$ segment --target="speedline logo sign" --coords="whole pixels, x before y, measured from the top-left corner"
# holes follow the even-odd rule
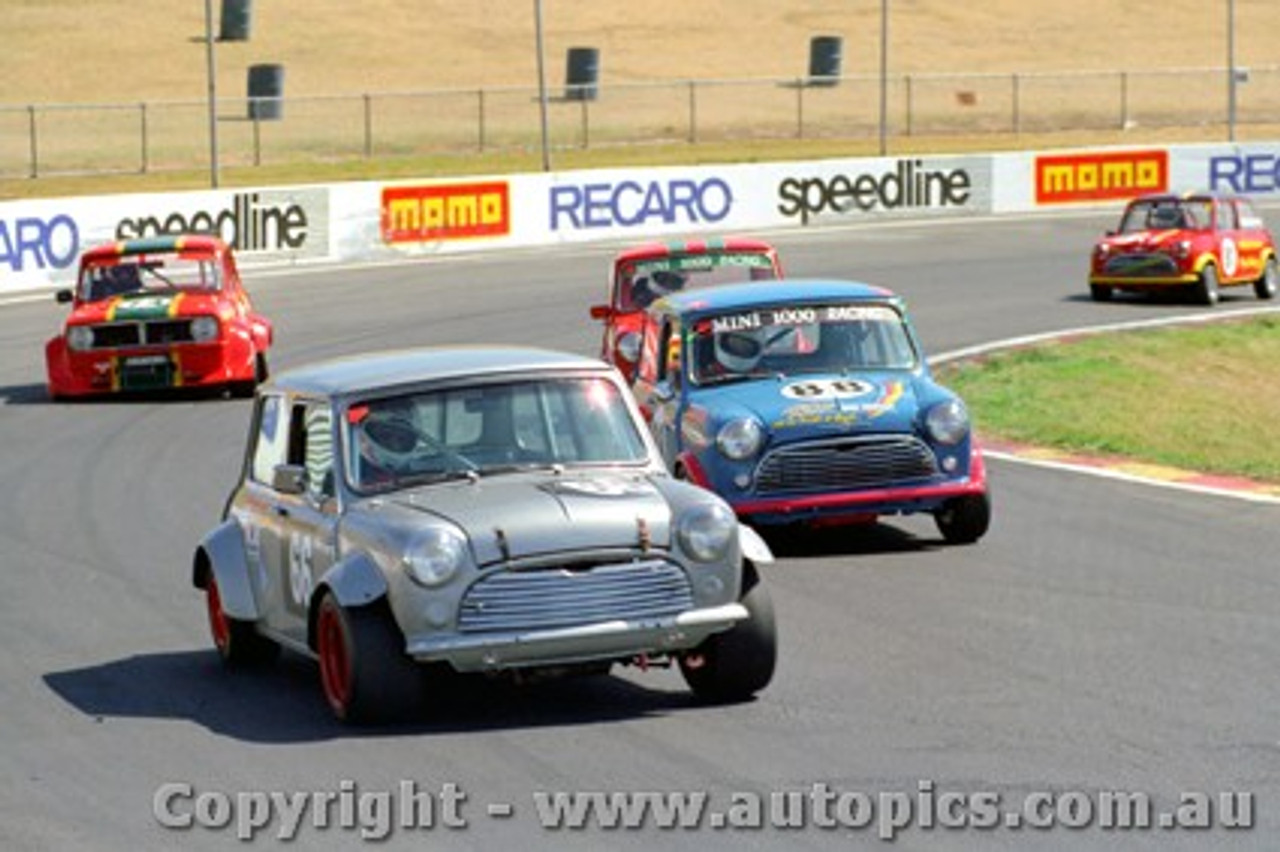
[[[328,192],[324,189],[302,189],[297,190],[257,190],[226,195],[204,196],[204,203],[197,201],[157,215],[148,214],[124,217],[117,222],[114,231],[117,241],[189,233],[218,235],[241,255],[265,260],[272,256],[318,258],[327,257],[329,225]]]
[[[1145,193],[1167,191],[1169,178],[1168,152],[1164,149],[1048,156],[1037,157],[1035,161],[1035,202],[1040,205],[1080,202],[1123,200]]]
[[[885,167],[872,166],[864,170],[843,173],[826,171],[784,177],[777,186],[778,210],[784,217],[798,219],[802,225],[827,214],[846,216],[866,214],[973,212],[975,208],[986,206],[990,196],[990,161],[976,158],[952,159],[913,159],[899,159]]]
[[[381,202],[382,239],[388,244],[418,243],[467,238],[506,236],[511,230],[509,187],[507,181],[496,181],[383,188]]]

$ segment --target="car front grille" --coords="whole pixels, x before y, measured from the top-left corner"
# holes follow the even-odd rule
[[[581,570],[559,568],[502,571],[483,578],[467,591],[460,605],[458,629],[464,633],[515,632],[562,628],[610,621],[667,618],[694,607],[689,578],[679,566],[662,560],[647,561],[601,565]]]
[[[1107,259],[1104,268],[1104,274],[1131,277],[1161,277],[1179,274],[1179,268],[1176,260],[1167,254],[1155,252],[1136,253],[1115,255]]]
[[[912,435],[853,438],[788,445],[765,455],[757,468],[756,493],[763,494],[830,491],[842,489],[893,485],[932,478],[938,474],[935,455],[924,442]]]
[[[191,325],[189,320],[166,320],[105,324],[92,326],[94,349],[124,348],[192,342]]]

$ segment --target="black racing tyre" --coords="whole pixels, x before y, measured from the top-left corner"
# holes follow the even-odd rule
[[[1254,283],[1255,293],[1258,299],[1269,300],[1275,297],[1280,279],[1275,258],[1273,256],[1268,258],[1265,264],[1263,273]]]
[[[949,544],[970,544],[976,542],[988,531],[991,515],[991,503],[989,495],[985,494],[967,495],[949,500],[935,513],[935,522],[939,531]]]
[[[209,625],[215,648],[223,661],[230,666],[246,666],[271,662],[279,655],[280,647],[277,643],[261,635],[254,627],[253,623],[231,618],[223,611],[219,589],[214,575],[210,571],[205,586],[206,607]]]
[[[266,381],[268,374],[268,368],[264,353],[258,353],[255,357],[255,374],[253,379],[233,382],[229,385],[229,391],[232,397],[239,398],[252,398],[258,385]]]
[[[1112,287],[1106,285],[1090,284],[1090,294],[1093,300],[1099,302],[1104,302],[1111,301],[1114,292]]]
[[[1196,300],[1201,304],[1208,306],[1216,305],[1219,300],[1219,285],[1216,267],[1212,264],[1207,264],[1201,272],[1199,283],[1195,287]]]
[[[749,612],[749,617],[728,630],[711,636],[694,650],[681,656],[679,662],[682,674],[693,693],[700,699],[716,703],[727,703],[747,700],[768,685],[776,668],[777,648],[776,624],[771,600],[753,565],[748,562],[744,564],[743,591],[739,599]]]
[[[405,652],[404,639],[385,601],[353,609],[343,608],[329,590],[321,598],[316,618],[315,643],[324,695],[334,715],[343,722],[361,724],[396,720],[418,712],[423,698],[423,671]]]

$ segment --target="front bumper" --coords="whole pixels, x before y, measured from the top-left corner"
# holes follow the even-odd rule
[[[59,396],[73,396],[214,386],[240,381],[252,381],[257,371],[252,348],[231,341],[119,350],[95,350],[71,352],[60,339],[61,345],[51,345],[47,353],[48,386],[52,394]]]
[[[479,672],[624,659],[643,654],[665,654],[693,649],[714,634],[728,629],[749,617],[747,609],[739,602],[690,610],[671,617],[642,620],[614,620],[564,628],[472,635],[432,634],[407,637],[406,651],[410,656],[421,662],[446,662],[459,672]]]

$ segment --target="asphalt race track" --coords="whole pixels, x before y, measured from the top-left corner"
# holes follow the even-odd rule
[[[354,848],[373,833],[376,795],[419,791],[417,817],[432,816],[420,798],[449,789],[467,795],[451,814],[437,806],[434,827],[402,828],[398,804],[383,849],[889,849],[876,833],[890,794],[902,794],[915,816],[892,849],[1274,849],[1280,824],[1280,688],[1275,653],[1280,646],[1280,507],[1130,484],[992,460],[996,507],[992,532],[975,547],[944,548],[929,518],[891,521],[870,530],[772,539],[780,558],[766,569],[783,643],[776,681],[755,702],[720,708],[693,704],[677,672],[618,670],[613,676],[529,685],[476,684],[450,696],[418,725],[353,731],[330,720],[312,662],[287,654],[273,670],[226,673],[210,648],[201,596],[189,584],[192,546],[217,519],[237,471],[250,404],[220,399],[53,405],[44,396],[42,346],[64,314],[51,298],[0,307],[0,767],[0,850],[241,849],[236,823],[258,817],[242,794],[335,794],[333,807],[307,810],[294,849]],[[595,352],[599,331],[585,311],[603,297],[605,265],[615,246],[247,278],[258,304],[277,324],[276,370],[331,354],[432,343],[503,341]],[[1088,248],[1110,215],[1008,222],[894,226],[772,235],[792,276],[852,277],[886,285],[907,296],[925,343],[934,353],[1021,334],[1197,311],[1193,306],[1123,298],[1104,306],[1089,301],[1084,279]],[[878,808],[866,828],[717,829],[557,830],[540,827],[533,795],[558,791],[707,792],[722,811],[741,793],[775,793],[861,793]],[[1220,790],[1252,793],[1253,830],[1106,829],[1082,810],[1107,790],[1147,794],[1156,810],[1173,810],[1183,792],[1211,793],[1215,820]],[[1044,792],[1059,797],[1038,813],[1079,827],[943,827],[992,794],[1009,810]],[[227,827],[162,828],[154,803],[168,789],[170,810]],[[1231,289],[1221,309],[1252,305],[1252,290]],[[281,819],[261,829],[255,847],[275,846]],[[845,796],[847,822],[870,817]]]

